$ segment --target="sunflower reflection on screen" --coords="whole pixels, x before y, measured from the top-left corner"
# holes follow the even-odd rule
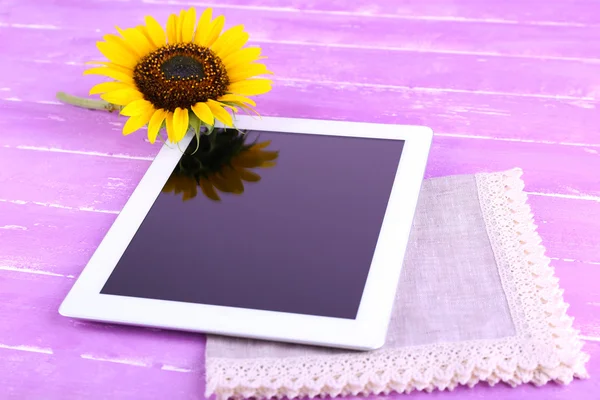
[[[244,184],[261,181],[261,177],[255,169],[272,167],[276,165],[275,161],[278,157],[278,151],[267,150],[270,141],[246,143],[247,134],[234,129],[216,129],[209,135],[199,135],[199,142],[194,138],[162,190],[164,192],[173,192],[177,195],[181,194],[183,202],[196,197],[199,189],[208,198],[214,201],[221,201],[219,192],[237,195],[243,194],[245,188]]]

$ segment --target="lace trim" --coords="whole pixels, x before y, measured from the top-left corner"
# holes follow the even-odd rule
[[[550,381],[568,385],[574,378],[588,378],[585,364],[590,357],[581,350],[583,344],[577,337],[578,332],[571,327],[573,319],[566,315],[567,307],[537,232],[521,178],[522,170],[517,169],[506,172],[476,175],[481,206],[503,285],[517,332],[516,336],[500,339],[437,344],[322,357],[241,360],[218,358],[207,359],[207,374],[206,396],[217,395],[217,399],[274,398],[290,398],[324,396],[387,394],[392,392],[407,393],[417,389],[427,391],[453,389],[459,384],[471,387],[483,380],[493,385],[501,381],[513,386],[525,383],[543,385]]]

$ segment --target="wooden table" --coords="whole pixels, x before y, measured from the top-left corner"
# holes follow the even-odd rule
[[[514,0],[325,0],[215,0],[215,11],[226,14],[229,24],[245,23],[254,43],[262,46],[276,75],[275,90],[259,99],[259,109],[266,115],[429,125],[436,131],[427,177],[522,167],[531,203],[542,235],[589,353],[591,374],[600,373],[600,116],[597,98],[600,93],[600,3],[596,0],[530,1]],[[0,4],[0,382],[0,399],[202,399],[204,338],[200,335],[79,322],[58,316],[57,308],[159,149],[145,142],[143,133],[121,137],[122,117],[60,105],[54,98],[59,89],[83,96],[98,78],[82,77],[83,62],[100,58],[94,44],[104,33],[141,23],[147,13],[163,21],[187,3],[181,0],[3,0]],[[512,389],[502,386],[459,389],[452,393],[416,394],[408,398],[420,398],[573,399],[600,399],[600,381],[594,378],[564,387],[551,385],[538,389],[528,386]]]

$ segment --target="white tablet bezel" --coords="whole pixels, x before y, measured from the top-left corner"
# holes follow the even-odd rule
[[[432,140],[433,131],[426,127],[267,117],[257,118],[238,116],[235,125],[241,129],[259,131],[404,140],[404,146],[357,316],[354,320],[268,311],[101,294],[100,291],[144,219],[181,156],[181,150],[189,144],[193,135],[188,133],[180,146],[165,143],[61,305],[59,312],[64,316],[97,321],[226,335],[359,350],[373,350],[384,344],[413,218]]]

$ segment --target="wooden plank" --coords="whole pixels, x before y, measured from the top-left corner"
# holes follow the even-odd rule
[[[0,225],[0,241],[3,245],[0,254],[0,267],[7,269],[15,268],[46,272],[63,276],[77,276],[86,264],[114,220],[115,215],[111,214],[62,209],[28,204],[16,204],[0,202],[0,215],[2,219]],[[530,202],[538,226],[549,256],[555,258],[600,263],[600,237],[589,233],[597,231],[600,218],[600,202],[539,196],[530,196]]]
[[[0,358],[2,365],[2,373],[0,377],[0,393],[4,399],[49,399],[72,400],[103,398],[114,400],[152,400],[159,399],[182,400],[203,400],[204,385],[203,372],[193,371],[189,373],[166,370],[155,367],[142,367],[134,365],[85,359],[60,353],[50,355],[28,351],[22,351],[0,348]],[[189,360],[195,358],[198,363],[202,361],[202,351],[193,352],[190,347]],[[163,345],[162,351],[168,349]]]
[[[122,128],[125,118],[116,114],[97,111],[89,111],[69,106],[8,101],[0,102],[0,129],[5,133],[2,137],[1,147],[47,150],[58,152],[80,152],[85,154],[130,159],[141,158],[149,161],[154,157],[160,148],[161,144],[157,142],[154,146],[145,140],[145,134],[141,132],[127,136],[122,135]],[[33,153],[28,157],[36,157],[37,153]],[[15,126],[19,127],[18,131]]]
[[[600,269],[600,263],[593,264],[571,261],[557,260],[553,260],[552,264],[555,268],[556,276],[560,280],[559,285],[564,291],[564,299],[570,306],[568,311],[569,315],[576,316],[574,324],[576,328],[581,330],[581,334],[590,337],[597,338],[600,344],[600,290],[596,279],[590,279],[598,274]]]
[[[306,0],[251,0],[247,1],[235,0],[220,0],[217,5],[224,8],[252,9],[261,10],[266,8],[282,12],[302,12],[308,15],[326,13],[341,15],[356,14],[366,18],[383,18],[433,20],[469,22],[480,21],[495,24],[507,24],[564,25],[577,26],[600,23],[593,0],[573,0],[552,4],[552,7],[545,7],[538,1],[507,0],[500,2],[483,2],[479,0],[436,0],[409,2],[392,2],[365,0],[356,0],[350,3],[343,0],[331,0],[326,2]],[[171,4],[189,4],[189,1],[175,0],[133,0],[138,3]],[[105,3],[117,3],[123,0],[95,0]],[[211,1],[204,1],[203,4],[209,5]]]
[[[100,396],[117,400],[167,398],[171,400],[197,400],[204,399],[204,372],[183,373],[116,363],[90,360],[71,357],[60,354],[52,355],[29,352],[0,349],[0,355],[7,368],[0,377],[0,384],[9,399],[50,399],[79,400],[83,398],[94,398]],[[498,385],[493,388],[494,399],[517,400],[539,396],[544,399],[563,400],[578,398],[591,399],[600,388],[599,380],[593,379],[582,381],[576,381],[567,386],[549,385],[542,389],[528,385],[524,385],[514,389],[504,385]],[[490,396],[489,386],[481,384],[472,389],[460,387],[451,392],[442,393],[445,399],[485,398]],[[600,371],[600,343],[588,342],[584,349],[592,356],[588,365],[589,372],[595,377]],[[416,392],[410,395],[411,399],[426,400],[435,394]],[[361,400],[348,396],[348,400]],[[188,357],[197,359],[194,354]]]
[[[555,197],[530,196],[530,203],[539,232],[547,249],[547,253],[550,257],[596,263],[600,262],[600,239],[596,233],[599,229],[600,213],[600,202],[596,201],[574,200]]]
[[[476,21],[487,22],[491,24],[504,24],[561,25],[580,26],[599,23],[600,19],[597,15],[594,0],[575,0],[563,1],[548,7],[541,6],[539,1],[506,0],[502,2],[483,2],[479,0],[430,0],[426,2],[391,2],[367,0],[356,0],[350,3],[343,0],[331,0],[326,2],[310,0],[230,0],[192,2],[185,0],[87,0],[93,4],[104,4],[108,7],[116,7],[128,2],[144,7],[148,4],[165,4],[186,6],[190,4],[196,4],[204,6],[216,6],[226,9],[265,11],[288,13],[302,13],[308,17],[314,14],[358,15],[364,18],[383,18],[452,21],[469,23]],[[47,0],[44,4],[55,7],[62,5],[78,5],[77,0]],[[13,5],[18,0],[12,0]]]
[[[53,151],[36,151],[5,145],[0,150],[0,178],[5,184],[0,187],[0,199],[11,201],[35,202],[58,205],[74,209],[90,208],[116,212],[120,210],[150,164],[150,160],[115,157],[101,157],[85,154],[76,154]],[[427,177],[502,170],[520,167],[526,172],[527,191],[540,193],[600,197],[600,188],[597,177],[581,171],[600,169],[600,154],[586,151],[584,147],[555,145],[521,142],[515,143],[483,140],[443,137],[435,137],[429,158]],[[145,150],[150,157],[157,147],[149,146]],[[39,181],[40,171],[53,171]],[[84,182],[86,190],[82,194],[79,183],[75,182]],[[109,153],[109,148],[100,150]]]
[[[171,365],[183,369],[195,369],[186,356],[190,347],[200,341],[198,335],[173,331],[150,329],[79,321],[66,318],[58,315],[58,308],[74,282],[74,278],[33,272],[29,270],[15,268],[11,270],[0,267],[0,283],[4,289],[0,296],[0,312],[5,320],[11,323],[0,325],[0,343],[10,346],[32,345],[76,355],[87,352],[98,358],[107,358],[115,355],[149,365]],[[597,310],[600,305],[600,290],[591,283],[581,283],[584,276],[593,276],[600,267],[594,264],[568,262],[563,260],[553,260],[552,264],[556,270],[556,275],[560,280],[560,286],[566,292],[565,300],[570,306],[570,315],[578,315],[574,325],[584,336],[600,338],[600,315]],[[38,324],[25,329],[30,320],[44,321],[44,324]],[[18,321],[21,313],[27,313],[31,318],[27,321]],[[162,341],[168,344],[169,352],[161,351]],[[62,344],[66,341],[73,343],[68,349]],[[51,332],[46,329],[45,324],[51,324],[53,328]]]
[[[488,94],[520,95],[538,97],[582,99],[592,99],[600,92],[599,80],[596,73],[598,65],[573,61],[549,60],[542,63],[538,60],[454,54],[394,52],[373,49],[331,48],[316,46],[303,46],[291,44],[268,43],[261,46],[264,54],[268,55],[267,65],[278,79],[299,79],[317,82],[326,81],[351,82],[357,84],[364,84],[445,91],[468,91],[483,95]],[[63,44],[60,39],[52,45],[53,49],[45,48],[45,53],[35,58],[31,54],[27,60],[20,57],[11,59],[5,66],[7,73],[0,78],[0,87],[9,88],[12,95],[27,100],[37,99],[52,87],[51,97],[58,87],[70,88],[74,83],[73,77],[78,76],[77,81],[89,86],[95,81],[94,77],[82,76],[85,60],[101,58],[92,43]],[[70,53],[68,62],[53,60],[51,56],[65,45],[69,47]],[[53,78],[52,85],[42,85],[35,77],[40,69]],[[348,63],[347,59],[369,59],[370,63]],[[402,74],[395,68],[382,68],[376,66],[391,66],[402,65]],[[490,77],[505,75],[512,79],[490,79]]]
[[[274,116],[424,125],[430,126],[436,133],[470,135],[514,139],[537,140],[560,142],[570,142],[600,145],[600,114],[596,110],[598,100],[559,100],[544,98],[527,98],[455,92],[427,91],[359,85],[341,82],[314,83],[309,81],[276,81],[273,90],[268,94],[259,98],[258,110],[265,116]],[[40,89],[38,94],[25,93],[21,95],[44,101],[55,101],[53,92],[65,87],[55,87],[49,90]],[[66,89],[77,95],[86,96],[90,86],[81,81],[76,81]],[[17,101],[14,95],[0,94],[0,102]],[[86,119],[90,114],[77,109]],[[115,115],[113,122],[123,121]],[[11,107],[1,104],[0,108]],[[110,126],[107,131],[115,126]]]
[[[38,152],[9,148],[0,148],[0,173],[0,181],[4,182],[0,187],[0,199],[51,204],[79,209],[114,210],[119,211],[132,191],[148,168],[149,161],[100,157],[90,157],[85,155],[50,152]],[[81,190],[85,187],[85,195]],[[39,178],[43,172],[44,178]]]
[[[458,21],[414,20],[408,19],[400,21],[392,18],[366,18],[360,15],[313,14],[309,16],[296,12],[283,12],[261,9],[221,8],[215,3],[214,11],[225,14],[230,25],[243,23],[256,43],[268,42],[314,44],[329,47],[375,48],[393,51],[409,51],[451,53],[470,53],[482,55],[500,55],[535,58],[578,59],[594,59],[600,57],[600,43],[596,40],[600,35],[600,25],[578,26],[548,25],[494,24],[483,22],[466,23]],[[100,40],[103,33],[113,32],[115,24],[123,27],[134,26],[144,21],[140,13],[140,4],[136,2],[120,2],[114,7],[106,7],[106,3],[86,2],[83,8],[80,3],[41,4],[32,0],[17,1],[4,20],[0,38],[21,37],[21,41],[1,40],[0,51],[4,54],[21,55],[27,57],[37,57],[47,49],[52,48],[57,39],[66,44],[87,42],[92,52],[95,40]],[[144,14],[154,15],[162,24],[170,13],[177,12],[189,2],[177,4],[159,4],[143,3]],[[76,56],[67,45],[48,56],[65,61],[64,55]],[[282,26],[293,26],[295,29],[281,29]],[[24,47],[23,42],[36,44]]]
[[[120,358],[130,364],[137,364],[159,369],[166,365],[179,370],[200,372],[204,338],[198,334],[173,331],[79,321],[64,317],[58,314],[59,306],[75,280],[64,277],[0,270],[0,284],[3,289],[0,295],[0,313],[3,322],[0,326],[0,352],[2,347],[32,346],[49,350],[53,353],[75,358],[80,357],[102,359]],[[27,319],[19,318],[25,314],[29,315]],[[49,331],[48,326],[53,326]]]
[[[57,315],[55,309],[65,289],[67,279],[2,271],[0,275],[1,286],[9,289],[9,297],[16,300],[6,304],[0,297],[0,308],[3,321],[8,322],[0,325],[0,356],[9,370],[0,377],[0,384],[13,398],[31,398],[43,393],[48,398],[79,398],[85,395],[102,393],[113,398],[130,398],[135,392],[135,398],[145,399],[160,393],[162,385],[172,386],[167,393],[171,399],[202,398],[202,363],[204,343],[198,335],[163,331],[158,332],[140,328],[81,322],[75,322]],[[580,279],[566,280],[574,275],[580,278],[593,273],[592,266],[577,266],[562,262],[557,268],[557,274],[567,292],[572,312],[587,307],[586,303],[598,300],[598,293],[576,290],[580,285]],[[594,390],[599,385],[594,379],[559,388],[550,386],[544,389],[545,398],[568,399],[568,393]],[[497,398],[518,399],[530,392],[540,391],[526,385],[515,390],[500,384],[495,390]],[[597,313],[583,313],[576,321],[576,327],[589,335],[588,329],[597,326]],[[600,342],[587,342],[585,350],[593,356],[588,366],[592,375],[600,369],[600,363],[597,359]],[[53,330],[30,323],[26,329],[20,329],[24,312],[28,315],[27,321],[52,321]],[[459,389],[448,396],[467,393],[464,389]],[[467,392],[473,395],[486,386]],[[74,397],[64,397],[65,392]]]

